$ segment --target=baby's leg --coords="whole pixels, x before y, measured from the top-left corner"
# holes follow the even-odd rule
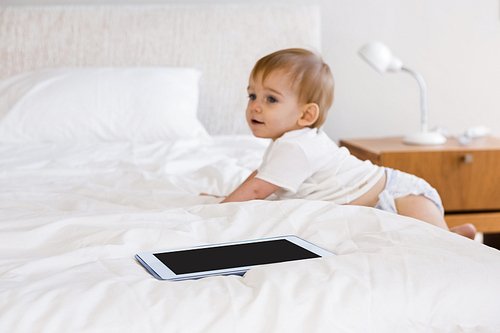
[[[395,199],[395,203],[398,214],[418,219],[430,223],[443,229],[448,230],[469,238],[474,239],[476,232],[475,227],[471,224],[466,224],[454,227],[449,229],[441,213],[435,203],[422,195],[409,195],[407,196]]]
[[[395,203],[397,210],[398,214],[406,216],[411,217],[424,221],[434,225],[446,230],[450,230],[449,229],[441,213],[435,203],[430,200],[422,195],[410,195],[395,199]]]

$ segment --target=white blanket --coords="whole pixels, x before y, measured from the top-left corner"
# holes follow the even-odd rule
[[[219,198],[199,196],[200,192],[227,195],[257,167],[267,142],[244,136],[230,136],[201,141],[196,140],[136,145],[130,143],[5,145],[0,146],[0,330],[4,332],[381,332],[499,332],[500,325],[500,252],[419,221],[365,207],[339,206],[327,202],[299,200],[279,201],[268,200],[218,205]],[[225,276],[178,282],[168,282],[155,280],[134,258],[135,253],[290,234],[295,234],[338,255],[330,258],[261,266],[250,270],[243,276]]]

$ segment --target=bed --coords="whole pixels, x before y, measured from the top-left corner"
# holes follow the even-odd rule
[[[247,75],[256,59],[279,48],[300,47],[320,51],[320,9],[316,6],[195,5],[191,6],[96,6],[0,7],[0,327],[3,332],[469,332],[500,332],[500,251],[416,220],[369,208],[303,200],[263,200],[240,203],[219,204],[220,198],[198,194],[227,195],[258,166],[269,141],[250,136],[243,115]],[[156,281],[133,257],[136,253],[277,236],[296,235],[337,254],[333,257],[255,267],[242,276],[222,276],[179,282]]]

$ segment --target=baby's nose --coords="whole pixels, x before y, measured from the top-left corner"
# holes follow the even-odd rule
[[[260,104],[257,100],[253,100],[255,101],[252,101],[250,105],[251,109],[257,112],[261,112],[262,109]]]

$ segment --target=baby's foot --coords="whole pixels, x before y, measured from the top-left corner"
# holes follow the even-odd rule
[[[450,228],[450,231],[474,240],[477,231],[474,225],[470,223],[466,223],[466,224],[461,225]]]

